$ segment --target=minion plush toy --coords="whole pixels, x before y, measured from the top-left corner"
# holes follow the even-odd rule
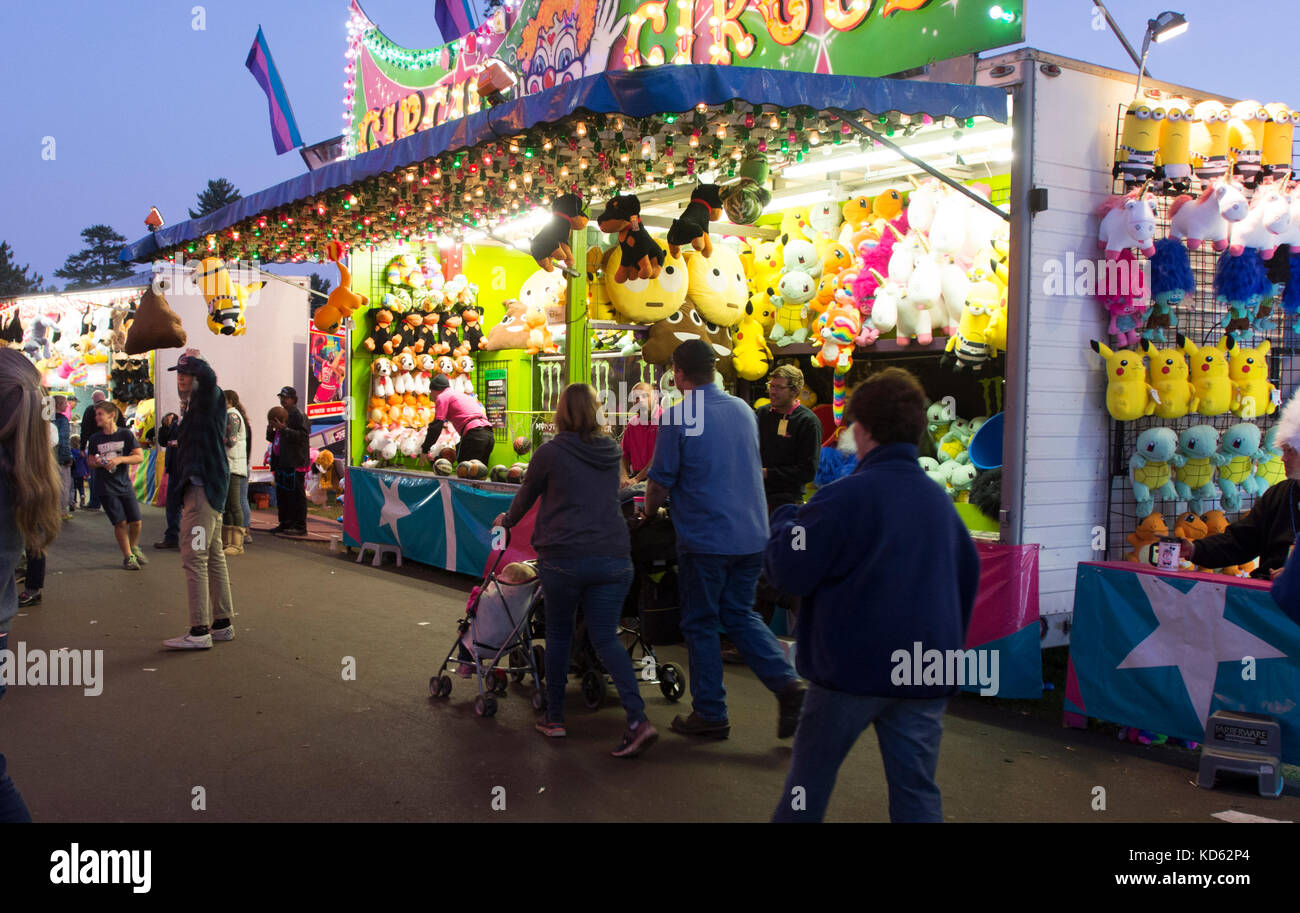
[[[1190,191],[1192,175],[1190,141],[1192,107],[1187,102],[1180,99],[1169,99],[1164,105],[1166,114],[1160,125],[1159,147],[1156,158],[1156,175],[1164,182],[1165,186],[1179,193]]]
[[[1138,186],[1151,179],[1154,173],[1159,139],[1166,110],[1159,105],[1151,106],[1146,100],[1138,98],[1129,104],[1125,115],[1121,143],[1113,171],[1114,175],[1123,179],[1126,190]]]
[[[1228,124],[1230,117],[1228,109],[1216,99],[1199,102],[1192,110],[1191,131],[1191,144],[1192,162],[1196,176],[1204,183],[1224,176],[1228,169]]]
[[[1258,184],[1262,169],[1261,163],[1264,132],[1264,126],[1269,117],[1268,112],[1259,102],[1252,100],[1237,102],[1231,107],[1228,128],[1228,143],[1233,162],[1233,173],[1239,177],[1246,186],[1253,187]]]
[[[1264,173],[1273,176],[1291,171],[1292,140],[1296,123],[1300,123],[1300,112],[1291,110],[1288,105],[1274,102],[1263,106],[1268,116],[1263,126],[1263,142],[1261,164]]]

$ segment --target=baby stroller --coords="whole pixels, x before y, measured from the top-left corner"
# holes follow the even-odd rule
[[[653,647],[682,642],[679,626],[680,610],[677,596],[675,535],[670,519],[661,519],[636,529],[630,529],[634,578],[623,608],[618,634],[632,661],[640,682],[657,686],[668,701],[676,702],[685,694],[686,681],[682,669],[671,663],[659,664]],[[583,614],[579,611],[575,620],[571,673],[579,679],[583,702],[590,710],[600,707],[606,698],[611,681],[591,642]],[[634,487],[624,490],[624,514],[630,521],[635,511],[634,499],[642,495]],[[542,614],[538,612],[539,625]]]
[[[505,553],[504,549],[497,553],[482,582],[472,593],[464,618],[458,623],[457,636],[438,671],[429,680],[430,695],[436,698],[450,697],[453,679],[447,673],[449,665],[470,670],[477,682],[478,694],[473,707],[477,716],[492,717],[497,711],[496,695],[506,695],[509,680],[519,683],[531,674],[536,689],[532,697],[533,709],[541,710],[545,703],[540,670],[544,668],[542,646],[530,644],[535,629],[534,614],[540,603],[540,584],[534,569],[532,577],[519,583],[498,578],[498,568]]]

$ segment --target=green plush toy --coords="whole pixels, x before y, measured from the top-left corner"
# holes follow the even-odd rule
[[[1178,465],[1185,459],[1178,453],[1179,437],[1171,428],[1155,427],[1142,432],[1137,439],[1135,451],[1130,460],[1131,480],[1137,504],[1137,517],[1142,518],[1154,512],[1154,498],[1173,501],[1178,497],[1172,474],[1171,465]]]

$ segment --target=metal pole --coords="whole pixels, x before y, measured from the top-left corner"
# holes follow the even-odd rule
[[[1140,97],[1144,71],[1144,66],[1149,50],[1152,34],[1151,23],[1145,33],[1137,83],[1134,97],[1135,101]]]
[[[1101,0],[1093,0],[1094,5],[1102,11],[1107,22],[1114,31],[1128,54],[1138,68],[1140,77],[1144,72],[1144,64],[1145,54],[1140,58]],[[1150,77],[1149,71],[1146,76]]]

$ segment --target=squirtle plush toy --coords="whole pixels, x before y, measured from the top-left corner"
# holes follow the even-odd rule
[[[1178,499],[1171,468],[1171,462],[1175,467],[1184,461],[1178,451],[1179,440],[1175,430],[1164,427],[1151,427],[1138,435],[1134,452],[1130,460],[1131,480],[1136,502],[1138,518],[1152,514],[1155,498],[1171,501]]]
[[[640,220],[640,199],[634,195],[616,195],[608,200],[603,211],[596,219],[601,232],[618,235],[620,254],[620,264],[614,275],[614,282],[622,283],[630,279],[651,279],[657,277],[663,266],[663,250],[653,239]]]
[[[530,252],[540,267],[547,272],[552,272],[556,261],[562,262],[567,269],[573,269],[573,254],[568,242],[571,231],[582,230],[587,226],[588,218],[584,212],[582,198],[579,194],[569,193],[557,197],[551,206],[553,214],[550,223],[531,240]]]
[[[709,222],[720,220],[723,210],[719,187],[714,184],[699,184],[693,192],[689,203],[682,215],[673,221],[667,233],[668,247],[673,257],[679,257],[682,246],[689,245],[702,252],[707,257],[712,257],[712,244],[709,234]]]

